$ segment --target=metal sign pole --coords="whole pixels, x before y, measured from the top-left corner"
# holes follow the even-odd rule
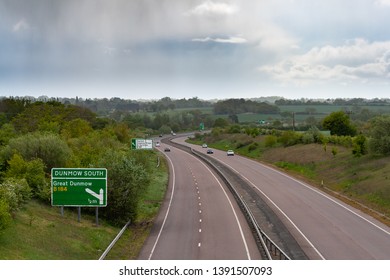
[[[78,222],[81,222],[81,207],[78,207]]]
[[[96,226],[99,226],[98,213],[98,207],[96,207],[96,213],[95,211],[96,215]]]

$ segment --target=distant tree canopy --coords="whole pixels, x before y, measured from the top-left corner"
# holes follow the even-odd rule
[[[69,103],[62,103],[57,100],[52,99],[48,101],[33,101],[29,99],[0,98],[0,232],[11,224],[15,212],[31,198],[38,199],[42,202],[49,203],[51,198],[50,172],[53,167],[68,168],[104,167],[109,170],[108,177],[110,205],[102,210],[102,214],[110,223],[121,224],[129,219],[133,221],[137,215],[141,195],[146,189],[153,171],[150,164],[155,162],[156,152],[150,150],[143,153],[131,151],[129,143],[131,138],[135,137],[140,133],[145,133],[146,128],[142,126],[136,130],[132,129],[124,122],[118,122],[104,118],[99,118],[90,109]],[[168,115],[162,114],[158,119],[163,122],[167,120],[171,121]],[[132,105],[122,106],[118,103],[116,108],[129,109]],[[198,115],[194,113],[190,117],[196,121]]]
[[[371,121],[371,125],[370,134],[371,138],[369,144],[370,150],[378,154],[386,155],[390,155],[390,116],[380,116],[375,118]]]
[[[346,136],[355,136],[356,134],[356,129],[350,122],[349,116],[340,110],[339,112],[334,112],[324,118],[322,124],[323,128],[327,129],[330,131],[331,135]]]
[[[279,108],[273,105],[263,102],[257,102],[249,100],[241,99],[227,99],[229,100],[219,101],[214,105],[214,114],[225,114],[234,115],[242,113],[259,113],[270,114],[279,112]]]

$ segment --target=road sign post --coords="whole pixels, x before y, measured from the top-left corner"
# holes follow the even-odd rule
[[[51,171],[51,200],[52,206],[62,206],[85,207],[103,207],[107,206],[107,169],[103,168],[53,168]]]

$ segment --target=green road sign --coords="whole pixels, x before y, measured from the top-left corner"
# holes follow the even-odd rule
[[[52,206],[72,206],[95,207],[103,207],[107,206],[107,169],[103,168],[52,168],[51,173],[51,200]]]
[[[153,149],[153,140],[151,139],[138,139],[134,138],[132,139],[131,140],[131,149],[137,150],[138,149]]]

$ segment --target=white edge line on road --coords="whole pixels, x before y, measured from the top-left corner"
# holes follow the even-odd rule
[[[188,155],[192,156],[192,157],[197,160],[207,169],[217,182],[225,195],[228,201],[234,215],[240,232],[244,245],[248,259],[249,260],[251,260],[251,258],[247,243],[246,242],[245,236],[244,236],[242,228],[235,210],[231,201],[227,194],[222,185],[218,179],[206,164],[202,161],[193,155],[191,154]],[[179,149],[177,150],[179,151],[188,154],[188,153]]]
[[[306,188],[326,198],[341,207],[360,218],[389,235],[390,235],[390,232],[377,225],[361,215],[337,201],[331,197],[320,191],[309,185],[305,184],[305,183],[294,178],[280,171],[263,164],[259,163],[260,164],[266,168],[273,171],[277,172],[279,174],[283,175],[283,176],[292,180],[300,184]]]
[[[148,260],[151,260],[153,254],[158,242],[160,237],[166,221],[171,207],[172,202],[175,189],[175,170],[172,162],[170,158],[167,156],[168,159],[172,168],[172,190],[170,199],[168,207],[161,227],[156,240],[154,244],[150,254]]]
[[[254,187],[260,192],[261,192],[263,196],[267,198],[280,212],[292,225],[303,237],[315,251],[321,259],[325,260],[324,256],[319,252],[319,251],[310,241],[305,235],[295,224],[282,209],[277,206],[263,191],[262,192],[258,186],[257,186],[247,178],[240,173],[232,167],[230,166],[228,167],[241,176]],[[218,159],[217,160],[219,161],[224,164],[226,164],[225,163]],[[282,173],[281,173],[281,174],[285,175]]]
[[[222,185],[218,179],[210,169],[209,167],[204,164],[201,160],[193,156],[196,159],[206,168],[215,179],[219,185],[226,197],[228,201],[236,220],[244,245],[248,259],[249,260],[251,260],[251,258],[247,243],[239,220],[235,210],[234,209],[233,205],[230,199]]]

